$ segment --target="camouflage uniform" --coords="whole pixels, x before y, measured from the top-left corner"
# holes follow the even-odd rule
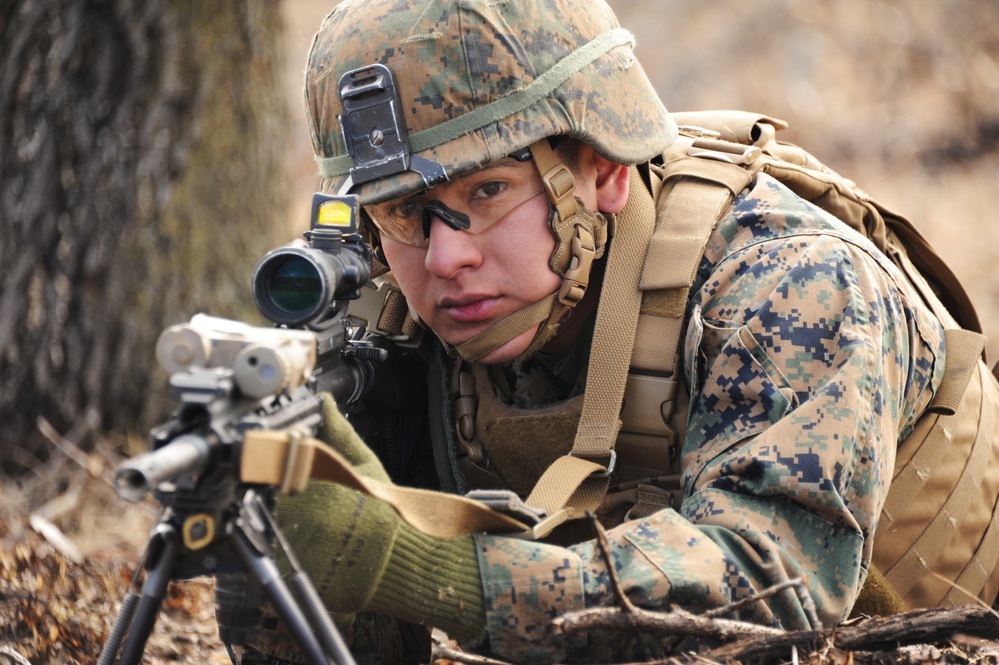
[[[615,573],[634,603],[653,610],[674,603],[695,610],[726,605],[790,578],[802,577],[816,602],[819,619],[828,626],[847,617],[871,564],[872,536],[891,478],[896,445],[908,434],[942,378],[944,354],[942,328],[890,261],[867,240],[763,174],[737,201],[712,234],[691,293],[684,353],[684,373],[691,392],[689,427],[682,453],[683,505],[620,526],[608,532]],[[495,653],[519,662],[562,657],[563,646],[551,633],[549,622],[562,612],[613,603],[606,566],[592,541],[563,548],[493,536],[477,536],[491,647]],[[790,592],[748,607],[741,618],[789,629],[810,627],[798,598]]]

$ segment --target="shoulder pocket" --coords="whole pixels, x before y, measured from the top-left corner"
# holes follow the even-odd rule
[[[694,345],[687,348],[687,365],[691,388],[690,415],[682,462],[685,489],[690,493],[694,479],[710,461],[744,439],[757,435],[784,417],[797,406],[797,398],[787,379],[746,326],[702,319],[696,309],[689,325],[697,329],[688,331],[687,342]]]

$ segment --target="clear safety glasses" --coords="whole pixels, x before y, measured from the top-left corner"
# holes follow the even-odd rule
[[[546,193],[540,179],[535,172],[532,177],[487,180],[462,193],[466,203],[463,211],[454,210],[440,201],[423,194],[364,207],[365,212],[383,236],[410,246],[424,248],[428,246],[433,219],[439,219],[453,229],[479,234],[508,217],[523,205]]]

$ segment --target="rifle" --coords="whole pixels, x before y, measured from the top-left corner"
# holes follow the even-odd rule
[[[238,662],[231,645],[247,645],[260,619],[259,608],[262,592],[312,665],[353,665],[354,661],[307,575],[302,570],[274,518],[276,488],[240,482],[241,442],[249,430],[275,430],[313,437],[321,424],[322,405],[317,393],[330,391],[344,414],[373,386],[376,364],[388,356],[385,337],[367,332],[363,322],[347,316],[347,303],[357,296],[370,277],[370,251],[357,232],[357,197],[314,196],[311,227],[304,239],[269,252],[259,262],[251,279],[257,308],[280,327],[262,328],[199,314],[188,323],[167,328],[157,341],[156,358],[169,375],[172,394],[181,404],[167,422],[150,431],[150,451],[121,464],[115,474],[115,487],[121,497],[136,502],[151,493],[163,507],[97,665],[137,665],[141,660],[169,582],[204,575],[229,576],[238,592],[217,596],[220,634],[234,663]],[[282,549],[292,569],[286,585],[274,560],[273,543]]]

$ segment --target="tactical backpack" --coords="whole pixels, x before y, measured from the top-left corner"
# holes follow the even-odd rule
[[[955,276],[907,219],[872,200],[853,183],[832,171],[800,147],[776,140],[777,131],[786,128],[784,121],[744,112],[674,113],[682,134],[668,152],[660,169],[661,187],[673,190],[653,195],[659,203],[656,226],[645,258],[640,288],[645,293],[630,368],[669,376],[674,370],[674,357],[663,356],[660,350],[678,345],[663,342],[664,331],[679,335],[686,295],[707,239],[719,216],[755,173],[767,173],[801,196],[866,236],[897,265],[945,327],[946,365],[942,384],[914,430],[898,447],[892,484],[875,535],[871,581],[880,581],[879,570],[892,590],[909,607],[966,604],[976,596],[991,604],[999,589],[999,384],[983,362],[984,338],[971,301]],[[677,411],[653,401],[652,414]],[[660,265],[671,266],[671,274],[660,275],[650,272]],[[640,399],[647,410],[648,395]]]

